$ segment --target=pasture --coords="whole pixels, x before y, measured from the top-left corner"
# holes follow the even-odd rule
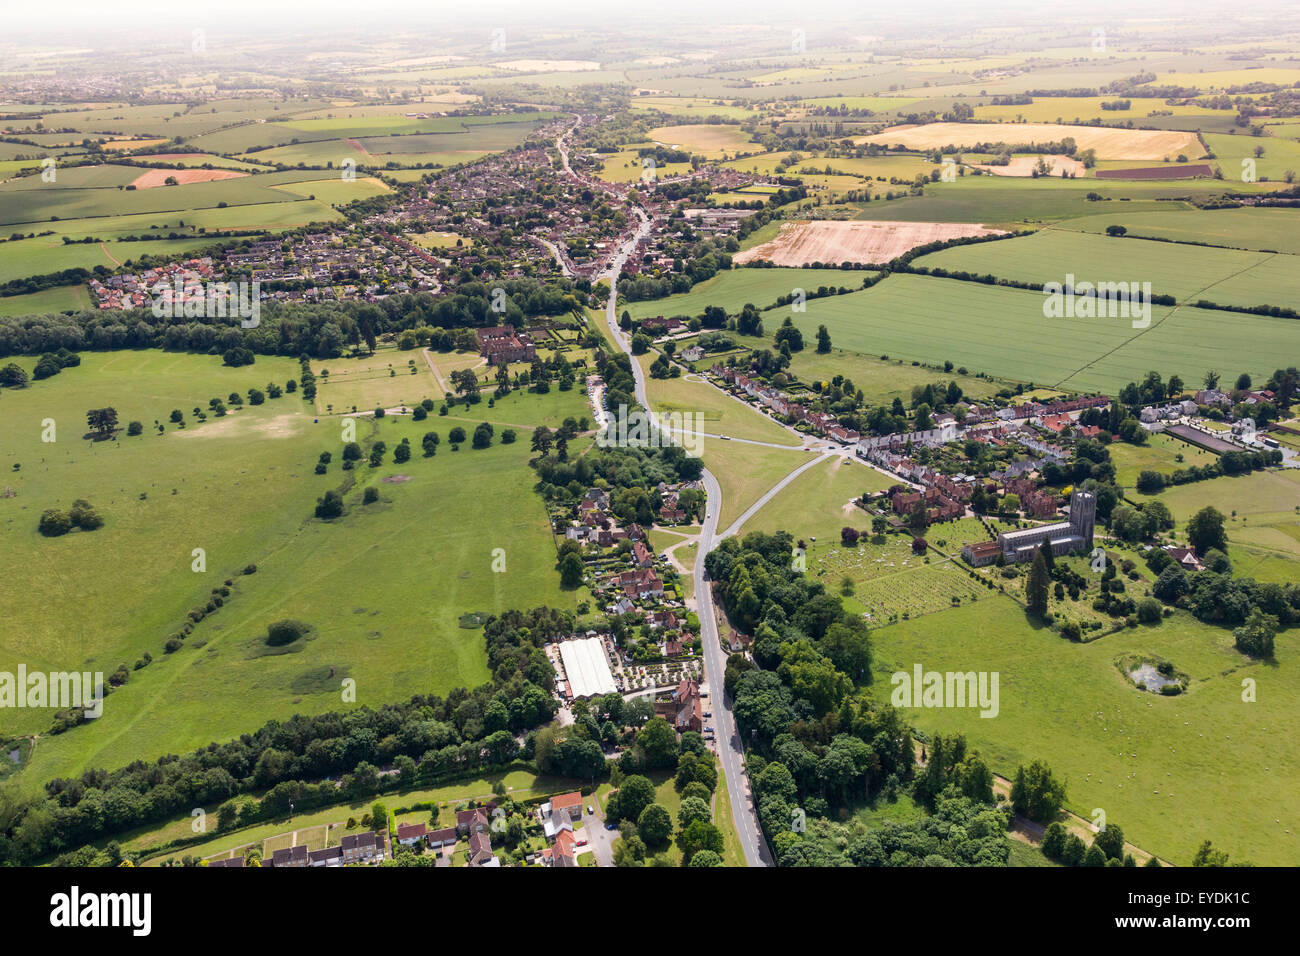
[[[297,376],[296,361],[261,357],[250,367],[228,370],[217,358],[156,352],[85,353],[82,366],[4,396],[4,482],[18,493],[3,501],[0,597],[11,618],[0,653],[33,669],[113,669],[149,651],[155,660],[108,700],[101,720],[43,741],[22,779],[32,784],[93,765],[111,766],[232,736],[269,717],[339,708],[339,680],[352,676],[362,705],[486,680],[480,633],[458,627],[460,614],[540,603],[571,607],[575,597],[559,590],[545,510],[532,495],[527,440],[482,450],[450,450],[447,422],[393,417],[357,424],[358,439],[382,438],[390,448],[383,465],[342,472],[338,423],[314,423],[294,394],[199,424],[190,411],[215,396]],[[105,516],[105,527],[49,540],[36,533],[36,520],[44,508],[68,505],[84,496]],[[116,406],[122,422],[145,421],[145,434],[101,443],[82,439],[87,407]],[[228,576],[236,582],[223,608],[199,623],[182,648],[168,656],[161,645]],[[314,626],[312,634],[286,653],[270,653],[262,639],[270,620],[297,617]],[[331,488],[344,488],[348,513],[331,523],[311,518],[316,498]],[[4,732],[46,731],[48,712],[6,712]],[[422,458],[419,437],[432,429],[444,437],[436,458]],[[410,537],[416,530],[438,547],[411,561]],[[406,436],[416,448],[408,464],[392,464],[392,450]],[[492,520],[466,522],[484,497],[497,503]],[[492,574],[493,548],[506,548],[507,574]],[[326,475],[312,474],[317,456],[327,449],[335,455]],[[44,418],[58,422],[58,442],[39,441]],[[206,573],[190,570],[195,547],[206,550]],[[182,409],[189,426],[183,431],[167,421],[171,408]],[[532,417],[525,395],[511,415],[527,423]],[[379,502],[361,505],[365,485],[380,489]],[[19,570],[37,565],[45,570],[35,579]],[[410,479],[391,484],[380,479],[399,474]],[[238,574],[249,563],[257,574]]]
[[[976,603],[875,630],[873,695],[885,701],[890,695],[889,673],[921,664],[927,671],[996,671],[1000,676],[998,716],[985,720],[973,709],[933,708],[906,712],[917,727],[931,733],[963,733],[996,773],[1013,777],[1017,765],[1043,758],[1068,788],[1066,808],[1088,819],[1098,806],[1125,831],[1126,839],[1176,864],[1187,866],[1200,842],[1208,838],[1238,861],[1287,866],[1300,854],[1300,743],[1288,730],[1300,715],[1300,697],[1295,676],[1296,633],[1279,635],[1276,667],[1251,662],[1233,649],[1231,631],[1205,626],[1181,612],[1158,626],[1127,629],[1086,644],[1074,644],[1027,622],[1023,608],[1009,599],[990,595]],[[1167,659],[1193,678],[1189,692],[1165,698],[1135,689],[1114,664],[1126,654]],[[1242,679],[1248,677],[1258,682],[1257,702],[1242,703]]]

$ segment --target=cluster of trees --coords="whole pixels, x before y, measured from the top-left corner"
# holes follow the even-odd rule
[[[705,559],[731,621],[754,635],[752,661],[740,654],[729,658],[723,686],[732,697],[740,733],[750,743],[747,764],[758,803],[760,822],[780,852],[801,838],[791,822],[804,817],[820,817],[849,802],[885,790],[893,792],[912,775],[912,732],[892,707],[873,701],[858,688],[869,679],[871,659],[866,625],[845,610],[840,597],[826,593],[823,584],[801,573],[792,536],[783,532],[726,540]]]
[[[609,493],[611,511],[623,526],[634,521],[647,527],[653,523],[662,499],[657,487],[661,482],[670,484],[699,480],[703,470],[702,459],[691,457],[679,446],[659,447],[618,447],[594,448],[589,454],[571,461],[546,453],[532,463],[540,478],[537,489],[546,500],[558,505],[575,505],[591,486],[601,487]],[[701,513],[704,503],[703,495],[687,490],[678,497],[681,507],[689,513]]]
[[[936,797],[932,811],[919,820],[903,823],[887,822],[872,830],[859,823],[842,824],[815,818],[807,821],[807,833],[801,838],[783,835],[776,840],[776,860],[780,866],[827,867],[850,865],[860,867],[938,867],[967,866],[990,867],[1007,865],[1011,849],[1006,834],[1009,812],[964,795],[955,787],[950,787]]]
[[[64,348],[72,351],[154,348],[222,355],[240,347],[257,354],[338,357],[348,348],[374,350],[378,336],[412,331],[417,341],[424,335],[431,341],[438,330],[472,329],[501,325],[522,326],[529,316],[574,314],[580,310],[590,284],[557,279],[544,282],[523,278],[460,284],[454,294],[436,298],[427,292],[389,297],[374,303],[349,301],[318,304],[266,303],[258,327],[243,329],[236,318],[155,317],[150,311],[84,310],[69,314],[47,314],[0,318],[0,355],[42,354]],[[503,288],[504,297],[494,293]]]
[[[89,769],[79,777],[49,780],[43,793],[22,800],[9,793],[0,798],[0,864],[29,864],[136,827],[156,823],[196,807],[218,807],[221,826],[243,825],[286,817],[291,801],[296,812],[378,793],[384,787],[431,784],[442,779],[504,766],[520,756],[531,756],[532,729],[552,721],[556,705],[549,691],[555,675],[542,647],[549,638],[573,631],[573,613],[541,607],[530,611],[513,610],[488,619],[484,627],[491,681],[473,690],[455,689],[445,697],[418,695],[403,703],[268,722],[259,729],[223,743],[213,743],[185,756],[167,755],[150,764],[139,760],[117,770]],[[377,767],[393,763],[401,772],[400,777],[380,777]],[[342,788],[326,777],[342,778]],[[515,735],[525,736],[522,749]]]
[[[1060,822],[1053,822],[1046,828],[1041,846],[1042,853],[1048,858],[1069,866],[1104,867],[1137,867],[1137,862],[1133,856],[1124,852],[1125,843],[1122,829],[1117,825],[1108,823],[1097,831],[1090,845],[1085,844],[1081,837],[1071,832]],[[1161,864],[1155,857],[1151,857],[1145,866],[1158,868]]]
[[[93,531],[103,526],[103,518],[89,502],[83,499],[77,499],[68,511],[57,509],[49,509],[42,512],[38,525],[39,532],[46,537],[62,536],[75,528],[86,531]]]

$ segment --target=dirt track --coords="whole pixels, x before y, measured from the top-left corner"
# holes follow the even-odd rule
[[[774,265],[794,267],[815,263],[838,264],[843,262],[886,263],[912,248],[932,242],[961,237],[990,235],[1000,232],[977,224],[955,223],[872,221],[813,221],[783,224],[776,238],[734,256],[734,262],[771,261]]]

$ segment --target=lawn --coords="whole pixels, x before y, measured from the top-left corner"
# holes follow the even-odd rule
[[[992,380],[912,364],[901,359],[885,361],[877,357],[834,347],[830,353],[817,353],[814,348],[806,347],[792,356],[790,371],[804,382],[820,381],[829,382],[837,375],[844,376],[863,392],[866,402],[872,405],[890,405],[895,397],[902,399],[905,405],[910,404],[913,387],[957,381],[965,398],[973,400],[988,398],[1002,387]]]
[[[4,396],[3,469],[16,497],[6,500],[0,552],[0,598],[11,624],[0,644],[0,660],[23,661],[33,670],[112,669],[149,651],[155,660],[110,698],[100,721],[42,741],[22,779],[31,784],[93,766],[114,766],[231,737],[268,719],[343,707],[338,683],[347,676],[357,681],[356,703],[370,705],[487,680],[481,632],[458,627],[460,614],[540,604],[571,608],[576,598],[559,590],[547,518],[531,489],[527,441],[453,453],[446,439],[450,424],[393,417],[358,425],[359,440],[381,437],[390,449],[381,468],[340,471],[341,436],[335,423],[316,423],[293,394],[197,425],[190,410],[211,397],[297,376],[295,361],[260,356],[255,366],[228,370],[216,358],[149,351],[85,355],[82,366]],[[39,513],[85,496],[105,516],[104,528],[48,540],[35,532]],[[147,424],[145,435],[93,443],[83,439],[85,409],[115,404],[123,423],[136,418]],[[167,638],[226,577],[236,581],[224,607],[202,621],[175,655],[162,653]],[[269,654],[262,637],[270,620],[299,617],[315,629],[288,653]],[[316,498],[331,489],[346,488],[347,515],[328,524],[311,518]],[[40,733],[49,727],[49,714],[8,711],[3,732]],[[434,459],[422,458],[419,437],[433,429],[445,439]],[[391,451],[406,436],[416,448],[409,463],[394,466]],[[44,418],[57,422],[57,443],[39,441]],[[166,421],[171,408],[182,409],[190,426],[182,431]],[[325,476],[311,471],[325,449],[335,456]],[[195,547],[206,551],[206,572],[190,570]],[[492,572],[495,548],[505,551],[506,573]],[[375,504],[360,504],[363,485],[381,491]],[[469,523],[485,499],[493,502],[492,516]],[[410,478],[397,484],[377,480],[397,473]],[[166,434],[156,435],[153,420],[163,421]],[[257,574],[238,574],[249,563]]]
[[[1205,243],[1246,249],[1271,250],[1292,254],[1300,254],[1300,210],[1284,208],[1249,207],[1209,210],[1183,210],[1135,213],[1121,206],[1111,214],[1082,217],[1062,224],[1060,228],[1104,234],[1107,225],[1124,224],[1129,235]]]
[[[707,440],[703,457],[705,466],[719,479],[723,500],[719,525],[719,532],[725,531],[749,507],[789,473],[809,462],[810,454],[795,450],[783,451],[764,446],[732,441]]]
[[[1123,442],[1114,442],[1108,446],[1111,460],[1116,470],[1115,482],[1126,489],[1133,489],[1141,471],[1152,470],[1165,474],[1181,469],[1211,464],[1219,459],[1216,455],[1166,434],[1152,434],[1141,446]]]
[[[1295,633],[1279,636],[1277,666],[1252,663],[1232,649],[1231,632],[1202,625],[1180,612],[1158,627],[1126,630],[1087,644],[1073,644],[1026,622],[1023,610],[1009,599],[992,597],[967,606],[874,631],[874,694],[885,699],[891,690],[888,674],[920,663],[927,670],[994,671],[1000,674],[1000,708],[996,719],[981,719],[976,710],[950,708],[908,711],[916,726],[928,732],[963,733],[997,773],[1012,777],[1018,764],[1043,758],[1068,788],[1067,808],[1088,819],[1098,807],[1125,830],[1126,839],[1180,865],[1187,865],[1200,842],[1209,838],[1239,861],[1285,866],[1295,861],[1299,848],[1300,744],[1288,730],[1300,715],[1300,695],[1294,673]],[[1192,676],[1191,688],[1185,695],[1165,698],[1135,689],[1116,668],[1115,661],[1126,654],[1162,656]],[[1247,676],[1258,682],[1258,702],[1242,703],[1242,681]]]
[[[800,439],[763,413],[705,381],[682,378],[653,379],[649,377],[648,370],[652,354],[637,357],[646,371],[647,395],[656,412],[704,416],[701,431],[710,435],[723,435],[796,447]],[[707,437],[703,439],[705,447],[719,443],[722,439]]]

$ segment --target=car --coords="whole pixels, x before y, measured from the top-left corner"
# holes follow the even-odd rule
[[[587,805],[586,809],[587,815],[594,815],[594,810],[592,805]]]
[[[706,718],[711,718],[712,714],[708,711],[705,711],[702,715]]]
[[[617,825],[612,822],[606,822],[604,828],[608,831],[612,831],[617,829]]]

